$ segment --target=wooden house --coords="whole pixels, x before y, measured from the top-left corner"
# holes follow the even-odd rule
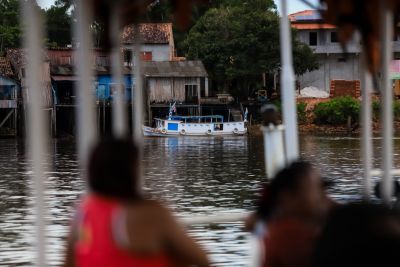
[[[202,97],[208,97],[208,76],[204,66],[201,61],[175,61],[153,62],[148,61],[143,63],[143,74],[145,79],[146,89],[146,94],[148,106],[148,114],[149,122],[151,122],[153,116],[159,116],[166,113],[170,103],[175,102],[182,113],[193,115],[201,113],[200,105]]]
[[[27,63],[26,52],[24,49],[8,49],[6,52],[6,57],[10,62],[14,70],[16,78],[20,81],[22,95],[23,101],[29,101],[29,98],[27,96],[27,91],[25,71],[26,63]],[[39,66],[41,69],[41,74],[40,81],[42,85],[42,96],[44,100],[44,104],[46,108],[52,108],[54,104],[53,92],[52,90],[50,74],[50,62],[47,56],[43,50],[43,62],[41,66]]]
[[[8,59],[4,57],[0,57],[0,135],[17,135],[18,100],[19,85],[15,78],[16,78],[12,69],[11,64]]]

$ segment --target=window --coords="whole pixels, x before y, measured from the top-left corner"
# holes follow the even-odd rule
[[[107,98],[106,85],[104,84],[99,84],[97,88],[97,99],[100,100],[105,100]]]
[[[133,55],[131,50],[125,50],[124,53],[124,62],[125,66],[131,66],[132,64]]]
[[[185,98],[187,102],[193,102],[198,100],[198,94],[197,85],[185,85]]]
[[[97,56],[96,59],[96,65],[99,66],[109,66],[108,61],[106,56]]]
[[[60,61],[60,65],[71,65],[71,57],[69,56],[61,56],[59,60]]]
[[[146,61],[152,61],[152,52],[150,51],[143,51],[145,52],[141,52],[141,60]]]
[[[318,38],[317,32],[309,32],[309,45],[312,46],[316,46],[317,44],[317,36]]]
[[[338,35],[336,31],[332,31],[331,34],[331,43],[337,43],[338,41]]]
[[[347,62],[347,59],[344,57],[340,57],[342,58],[338,58],[338,62]]]

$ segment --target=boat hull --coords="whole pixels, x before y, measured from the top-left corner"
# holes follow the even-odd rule
[[[165,122],[161,126],[155,128],[143,126],[143,132],[144,136],[162,137],[175,136],[239,136],[244,135],[248,132],[244,122],[215,123],[191,123],[187,124],[177,121],[162,120]]]

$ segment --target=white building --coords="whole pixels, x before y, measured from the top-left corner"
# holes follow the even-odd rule
[[[312,86],[330,93],[331,81],[337,80],[354,81],[360,80],[362,72],[361,67],[361,60],[360,53],[362,50],[359,37],[356,33],[351,40],[346,45],[344,50],[338,39],[336,28],[334,25],[324,23],[319,12],[314,10],[305,10],[289,15],[292,27],[297,30],[297,36],[300,41],[309,45],[318,56],[320,66],[318,70],[306,73],[298,78],[301,88]],[[397,37],[394,46],[394,52],[400,52],[400,43]]]
[[[135,30],[139,32],[141,57],[144,61],[171,61],[175,59],[175,47],[172,28],[172,23],[141,23],[136,30],[133,25],[131,25],[125,27],[122,34],[122,42],[124,50],[124,60],[127,65],[132,61],[132,55],[131,50],[133,49],[135,42]]]

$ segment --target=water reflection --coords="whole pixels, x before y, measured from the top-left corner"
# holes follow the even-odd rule
[[[230,137],[220,138],[149,138],[144,140],[144,187],[151,196],[162,199],[180,216],[248,210],[252,207],[260,184],[264,178],[263,146],[261,138]],[[11,266],[30,266],[32,258],[31,241],[33,230],[31,203],[33,198],[29,195],[30,182],[27,161],[23,153],[24,147],[20,142],[13,140],[0,140],[0,265]],[[51,162],[55,170],[48,174],[46,196],[48,200],[49,225],[48,229],[50,266],[60,266],[64,241],[74,204],[83,191],[84,183],[79,177],[74,142],[55,141],[51,144],[54,154]],[[359,138],[350,138],[303,136],[301,140],[301,150],[303,156],[320,166],[326,176],[337,182],[330,192],[336,199],[343,200],[359,198],[361,180]],[[210,225],[198,225],[191,228],[190,232],[204,244],[211,253],[212,259],[220,266],[245,266],[249,256],[248,235],[243,232],[240,223]],[[379,166],[380,140],[374,139],[375,166]],[[395,152],[399,153],[400,141],[395,139]],[[395,153],[395,164],[400,166],[399,159]]]

